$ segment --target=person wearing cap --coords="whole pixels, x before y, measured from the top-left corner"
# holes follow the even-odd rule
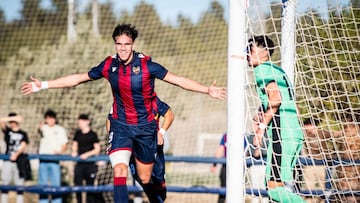
[[[99,155],[100,151],[100,146],[98,136],[96,132],[91,129],[91,122],[88,114],[80,114],[78,118],[78,128],[75,133],[72,144],[72,150],[71,155],[75,157],[75,156],[79,156],[80,160],[85,160],[92,156]],[[75,164],[74,179],[74,184],[78,186],[83,186],[83,180],[85,180],[87,186],[94,185],[95,177],[96,179],[97,166],[95,162],[84,161],[80,161]],[[96,198],[94,193],[90,192],[86,194],[86,203],[95,203],[95,198]],[[82,203],[82,193],[77,193],[76,195],[78,203]]]
[[[1,176],[3,185],[9,185],[13,181],[15,185],[23,186],[25,182],[25,178],[21,175],[17,163],[18,158],[24,153],[29,141],[27,133],[20,128],[20,124],[23,120],[22,116],[20,116],[15,113],[9,113],[8,117],[0,117],[0,125],[2,130],[4,134],[4,138],[6,145],[6,150],[5,154],[9,156],[9,160],[4,160]],[[23,194],[22,190],[17,192],[16,201],[18,203],[23,203]],[[1,200],[2,203],[8,203],[8,194],[6,191],[2,191]]]
[[[65,128],[64,128],[57,123],[57,119],[56,114],[57,113],[50,109],[44,113],[45,124],[41,124],[40,129],[41,137],[39,149],[39,155],[61,155],[65,153],[67,148],[68,139]],[[58,160],[45,160],[40,158],[40,161],[38,175],[38,184],[42,186],[49,186],[47,185],[56,186],[61,186],[61,167]],[[40,194],[39,197],[40,198],[39,203],[49,203],[48,195],[44,195]],[[54,203],[62,203],[61,197],[53,195],[51,202]]]

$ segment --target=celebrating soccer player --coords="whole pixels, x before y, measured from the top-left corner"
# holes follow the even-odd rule
[[[161,202],[161,198],[152,195],[153,191],[150,180],[154,161],[154,153],[156,150],[156,139],[158,126],[153,113],[152,101],[155,97],[154,87],[155,77],[181,87],[184,89],[210,95],[211,97],[224,100],[226,96],[226,92],[224,88],[215,86],[215,83],[208,87],[188,78],[178,76],[170,72],[160,64],[151,61],[151,58],[141,53],[134,51],[134,45],[138,32],[135,27],[129,24],[116,25],[112,35],[115,45],[116,54],[108,57],[88,72],[77,74],[73,74],[48,81],[39,81],[38,79],[31,77],[31,81],[27,82],[22,85],[22,93],[26,95],[43,89],[52,88],[57,88],[72,87],[88,81],[106,78],[110,83],[114,99],[113,104],[113,114],[110,120],[111,124],[110,134],[111,146],[109,154],[110,160],[113,167],[114,177],[114,201],[117,203],[128,203],[128,193],[126,185],[126,178],[128,174],[128,166],[131,153],[135,153],[137,170],[143,188],[151,202]]]

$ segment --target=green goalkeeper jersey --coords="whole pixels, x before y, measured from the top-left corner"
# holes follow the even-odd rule
[[[291,139],[298,138],[303,139],[303,135],[301,127],[298,120],[297,110],[294,95],[294,90],[292,85],[284,70],[274,64],[269,62],[265,62],[257,66],[254,70],[257,88],[257,92],[260,98],[263,110],[266,110],[268,106],[268,97],[266,93],[265,88],[270,82],[276,82],[280,91],[282,100],[280,105],[279,110],[272,121],[268,124],[269,129],[268,132],[271,137],[272,130],[277,127],[280,132],[281,139]],[[275,124],[274,120],[277,120],[277,124]]]

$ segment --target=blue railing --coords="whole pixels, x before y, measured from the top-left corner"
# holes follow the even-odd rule
[[[0,185],[0,191],[19,191],[32,193],[53,195],[55,194],[59,195],[76,192],[109,192],[113,191],[113,185],[85,186],[62,186],[58,187],[52,186],[37,186],[39,185],[23,186]],[[331,189],[330,177],[330,169],[326,168],[326,190],[303,190],[299,193],[304,196],[318,197],[324,199],[328,199],[332,194],[339,193],[344,196],[360,196],[360,191],[341,191]],[[80,157],[75,157],[68,155],[49,155],[29,154],[29,159],[49,160],[56,161],[69,161],[84,162],[105,161],[109,161],[108,155],[103,155],[91,157],[85,160],[80,159]],[[215,188],[199,186],[184,187],[176,186],[167,186],[167,192],[190,193],[199,193],[222,194],[226,194],[226,189],[217,187]],[[165,156],[165,160],[168,162],[177,162],[200,163],[210,163],[208,164],[217,163],[222,164],[226,163],[226,159],[224,158],[205,157],[185,156]],[[351,160],[316,160],[300,157],[298,161],[298,164],[306,166],[307,165],[322,165],[326,166],[330,163],[332,166],[339,165],[360,165],[360,160],[353,161]],[[258,195],[267,196],[267,191],[263,189],[258,189],[246,188],[246,194],[260,196]],[[250,157],[245,159],[247,167],[254,165],[263,165],[267,162],[264,160],[258,160]],[[129,192],[137,192],[141,191],[141,188],[134,186],[128,186]],[[0,154],[0,159],[9,160],[9,155]]]

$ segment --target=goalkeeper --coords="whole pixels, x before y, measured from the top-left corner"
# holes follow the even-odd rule
[[[286,74],[281,68],[270,62],[270,57],[274,50],[274,44],[272,40],[265,36],[256,36],[248,39],[248,56],[247,58],[249,66],[253,67],[256,83],[256,89],[261,101],[262,113],[255,117],[254,120],[257,124],[254,129],[255,133],[254,146],[261,146],[262,140],[265,132],[267,132],[270,139],[267,152],[267,163],[265,179],[269,197],[273,200],[286,203],[295,202],[305,202],[302,197],[293,192],[293,170],[299,154],[301,150],[303,141],[303,135],[301,127],[298,120],[297,111],[294,95],[293,88],[289,79]]]

